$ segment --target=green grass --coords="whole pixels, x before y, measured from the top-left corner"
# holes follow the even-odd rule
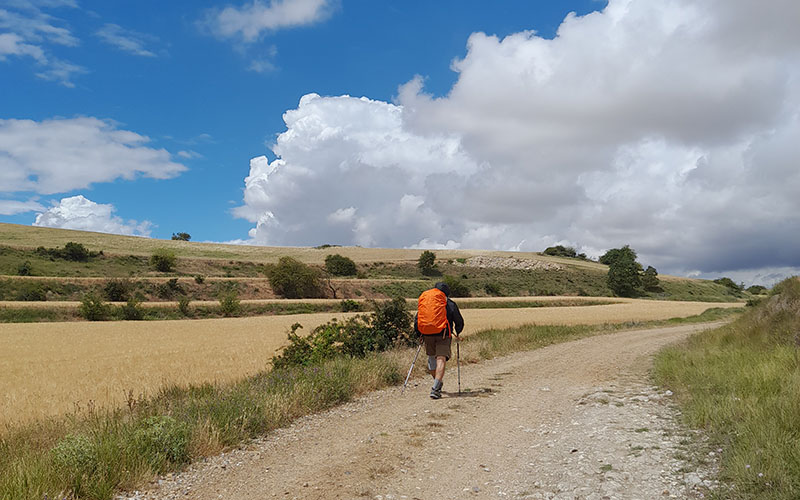
[[[135,399],[132,394],[126,408],[114,411],[87,410],[66,417],[47,420],[0,432],[0,500],[18,500],[70,497],[93,499],[110,499],[119,488],[133,488],[151,479],[156,474],[181,468],[186,462],[214,454],[289,423],[297,417],[325,409],[367,392],[401,382],[411,349],[398,349],[360,359],[341,358],[310,367],[266,371],[232,384],[205,384],[187,387],[169,387],[153,398]],[[618,325],[600,327],[534,326],[478,332],[464,339],[474,360],[487,359],[520,350],[528,350],[592,335],[624,329]],[[706,318],[701,314],[688,321],[701,321]],[[658,325],[662,323],[641,323],[634,326]]]
[[[800,375],[800,280],[790,279],[778,285],[773,296],[748,312],[738,320],[722,328],[692,337],[686,345],[666,349],[657,356],[654,371],[656,382],[672,389],[680,400],[685,419],[690,426],[705,429],[716,447],[722,448],[720,479],[730,487],[719,492],[719,498],[744,499],[800,499]]]

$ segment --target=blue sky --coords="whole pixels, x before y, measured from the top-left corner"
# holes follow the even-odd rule
[[[0,221],[170,238],[172,232],[188,231],[194,240],[276,245],[354,244],[362,246],[539,250],[554,244],[569,244],[595,257],[605,249],[631,243],[645,263],[675,274],[710,277],[728,275],[745,282],[771,282],[800,269],[797,140],[800,104],[799,37],[792,21],[800,15],[796,1],[771,0],[756,8],[746,1],[630,0],[558,2],[281,0],[218,2],[93,2],[77,0],[1,0],[0,5]]]

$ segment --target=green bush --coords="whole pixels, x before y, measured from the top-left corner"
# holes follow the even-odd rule
[[[724,286],[734,295],[738,297],[741,296],[741,292],[743,291],[744,287],[741,285],[736,284],[733,280],[727,277],[724,277],[713,280],[715,284],[716,283]]]
[[[325,268],[328,273],[338,276],[350,276],[358,274],[355,262],[351,259],[345,256],[338,254],[327,255],[325,259]]]
[[[205,280],[205,277],[201,275],[196,275],[194,278],[195,282],[198,284],[203,284]]]
[[[98,456],[96,448],[93,442],[87,437],[83,435],[70,434],[59,441],[51,450],[51,456],[55,466],[61,474],[75,478],[79,481],[82,477],[90,475],[94,473],[98,466]]]
[[[266,270],[269,281],[272,288],[275,293],[286,298],[314,298],[323,297],[322,284],[319,272],[309,266],[290,257],[282,257],[277,264],[268,266]]]
[[[187,317],[191,315],[190,302],[190,298],[186,295],[182,295],[178,301],[178,307],[179,311],[182,315]]]
[[[576,250],[572,247],[566,247],[561,245],[557,245],[546,248],[543,253],[546,255],[564,257],[572,258],[576,258],[577,254]]]
[[[173,465],[179,465],[189,461],[189,446],[190,430],[188,426],[169,416],[154,416],[146,419],[135,432],[132,442],[136,452],[139,456],[143,457],[154,471],[160,473],[166,471]]]
[[[83,296],[79,309],[79,314],[85,319],[91,321],[104,321],[109,319],[112,311],[111,306],[103,302],[104,301],[93,293],[88,293]]]
[[[131,320],[136,321],[144,319],[144,311],[141,305],[139,300],[135,298],[130,298],[125,305],[120,307],[121,312],[123,320]]]
[[[642,275],[641,280],[642,286],[645,291],[652,292],[663,292],[663,288],[661,287],[659,278],[657,270],[652,266],[648,266]]]
[[[107,300],[114,302],[126,302],[130,297],[131,282],[125,280],[110,280],[105,284],[103,291]]]
[[[32,266],[30,261],[26,261],[24,262],[18,266],[17,271],[17,275],[22,276],[30,276],[32,273]]]
[[[768,289],[765,287],[761,285],[752,285],[746,289],[747,292],[754,295],[762,295],[767,293]]]
[[[360,309],[360,305],[357,301],[349,299],[341,300],[340,307],[342,312],[346,312],[359,311]]]
[[[159,272],[171,272],[174,268],[176,264],[176,257],[174,251],[164,248],[157,248],[150,257],[150,265]]]
[[[299,365],[307,366],[338,356],[364,357],[368,352],[385,351],[396,344],[411,344],[411,316],[406,309],[406,301],[400,297],[395,299],[374,304],[375,311],[369,315],[359,315],[344,321],[333,320],[316,328],[307,336],[300,336],[296,331],[302,327],[298,322],[293,325],[288,335],[289,344],[280,353],[272,358],[273,368],[278,369]]]
[[[86,247],[79,243],[69,242],[65,244],[63,251],[62,256],[65,260],[83,262],[88,262],[90,255],[90,253]]]
[[[444,281],[450,289],[450,297],[471,297],[471,292],[468,286],[459,278],[454,276],[447,275],[444,277]]]
[[[45,287],[39,284],[33,283],[24,283],[17,293],[16,300],[21,301],[46,301],[47,299],[46,293],[47,291]]]
[[[191,237],[189,233],[184,232],[180,232],[178,233],[174,233],[173,232],[171,240],[182,241],[190,241]]]
[[[495,283],[486,283],[484,286],[484,290],[487,295],[494,296],[501,296],[502,294],[499,286]]]
[[[418,260],[417,266],[424,275],[435,275],[437,272],[436,263],[435,265],[436,255],[432,251],[426,250],[421,253],[421,254]]]
[[[224,316],[229,317],[238,316],[241,311],[241,305],[238,293],[235,289],[229,289],[220,293],[219,300],[221,310]]]

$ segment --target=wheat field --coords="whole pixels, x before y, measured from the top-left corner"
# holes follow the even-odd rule
[[[221,319],[99,323],[89,322],[15,324],[0,324],[0,428],[40,418],[64,414],[79,408],[104,408],[124,405],[128,394],[132,392],[134,396],[153,395],[168,385],[234,380],[267,368],[270,358],[286,341],[286,335],[293,322],[302,323],[304,333],[335,317],[344,318],[356,313],[311,314]],[[618,299],[614,304],[575,307],[550,307],[507,309],[465,309],[466,334],[483,329],[508,327],[524,324],[594,324],[652,320],[696,315],[711,307],[736,307],[741,304],[712,304],[708,303]]]

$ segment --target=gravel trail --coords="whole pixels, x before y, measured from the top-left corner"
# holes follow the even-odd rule
[[[688,447],[702,446],[702,439],[681,427],[670,394],[649,386],[647,373],[654,353],[663,347],[717,323],[623,332],[579,340],[462,367],[462,395],[457,394],[455,363],[448,363],[444,397],[436,402],[428,397],[430,379],[414,380],[402,396],[398,387],[380,391],[316,416],[311,416],[246,446],[192,465],[186,472],[159,479],[144,491],[130,492],[118,498],[153,499],[291,499],[445,499],[462,498],[587,499],[700,498],[716,485],[710,479],[718,451],[710,451],[702,468],[679,457],[692,455]]]

